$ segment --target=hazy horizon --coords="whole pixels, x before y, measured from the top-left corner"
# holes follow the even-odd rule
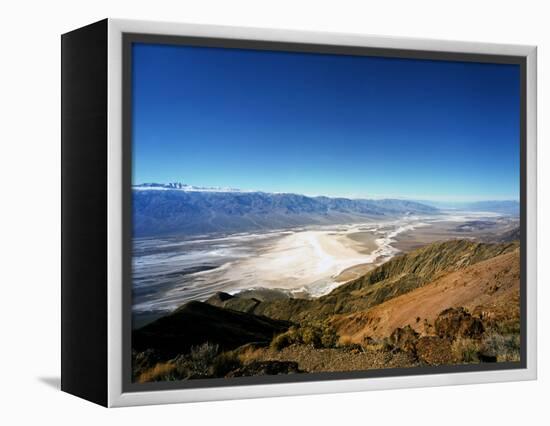
[[[411,197],[407,197],[398,195],[386,194],[372,194],[364,196],[358,196],[342,194],[310,193],[305,193],[290,191],[268,191],[260,189],[244,188],[239,188],[228,185],[216,185],[208,186],[195,183],[190,183],[183,180],[169,180],[171,181],[141,182],[133,183],[133,186],[149,185],[156,184],[161,185],[180,184],[200,188],[211,189],[230,190],[254,193],[281,194],[291,194],[302,195],[310,197],[348,198],[349,199],[395,199],[422,202],[439,203],[450,203],[448,204],[459,203],[488,202],[504,202],[508,201],[519,202],[519,199],[507,198],[497,199],[497,198],[463,199],[450,197],[442,198],[436,198],[427,196]]]

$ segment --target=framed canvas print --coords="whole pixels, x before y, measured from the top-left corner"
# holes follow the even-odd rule
[[[107,19],[62,35],[62,390],[106,406],[114,406],[536,379],[536,47]]]

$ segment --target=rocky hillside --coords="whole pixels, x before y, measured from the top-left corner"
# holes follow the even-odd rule
[[[442,242],[437,242],[403,255],[394,258],[375,269],[363,277],[335,289],[330,295],[326,296],[326,303],[333,298],[341,302],[343,296],[346,306],[337,311],[341,312],[349,312],[367,309],[395,297],[415,289],[435,280],[448,273],[464,269],[470,266],[491,258],[516,250],[518,246],[517,242],[499,244],[490,244],[474,242],[467,240],[453,240]]]
[[[378,338],[390,335],[393,330],[410,325],[417,333],[427,334],[439,314],[446,309],[453,307],[463,307],[473,313],[477,308],[485,306],[480,312],[487,318],[493,316],[496,310],[490,306],[501,306],[515,305],[519,297],[519,249],[508,252],[443,275],[422,287],[390,299],[368,310],[351,314],[335,316],[331,322],[339,335],[348,337],[350,341],[361,342],[367,337]]]

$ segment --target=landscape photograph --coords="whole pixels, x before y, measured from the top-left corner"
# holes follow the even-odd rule
[[[193,381],[236,378],[379,371],[415,371],[427,367],[520,363],[521,359],[520,184],[520,71],[518,65],[159,44],[134,43],[132,47],[131,326],[131,379],[133,383]]]

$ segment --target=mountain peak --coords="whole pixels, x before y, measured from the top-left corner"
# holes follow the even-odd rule
[[[191,185],[179,182],[171,182],[169,183],[146,183],[134,185],[131,187],[135,190],[175,190],[189,192],[254,192],[229,187],[211,187],[199,186]]]

